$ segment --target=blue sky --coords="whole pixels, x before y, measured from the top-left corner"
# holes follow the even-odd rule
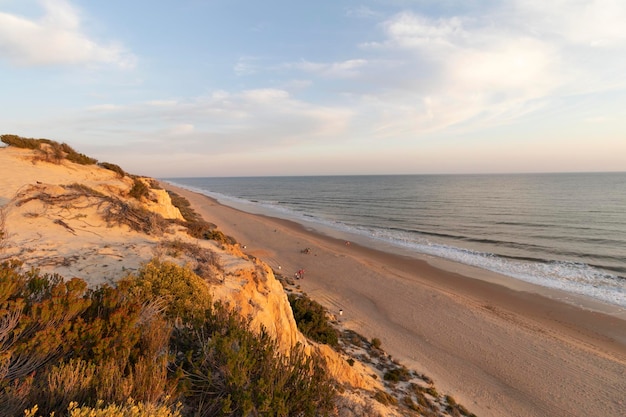
[[[626,171],[626,2],[619,0],[520,0],[504,1],[390,0],[317,2],[230,0],[125,1],[65,0],[0,0],[0,132],[59,140],[102,161],[117,163],[130,172],[158,177],[197,176],[598,171]]]

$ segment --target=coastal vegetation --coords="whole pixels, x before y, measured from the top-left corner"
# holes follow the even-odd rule
[[[106,162],[101,162],[97,164],[101,167],[117,173],[119,178],[122,178],[128,175],[121,167],[115,164],[110,163]]]
[[[118,416],[130,397],[138,403],[133,406],[159,411],[156,415],[171,416],[327,415],[332,408],[335,389],[317,357],[305,356],[302,346],[296,346],[289,355],[277,353],[276,342],[263,330],[258,334],[251,331],[249,320],[212,301],[206,283],[190,269],[154,259],[137,273],[121,280],[115,288],[106,286],[91,290],[83,280],[76,278],[66,281],[57,275],[40,274],[36,269],[21,273],[23,265],[18,261],[3,262],[0,266],[0,408],[8,415],[23,415],[23,410],[31,410],[26,415],[89,415]]]
[[[300,331],[310,339],[319,343],[327,344],[334,347],[338,346],[338,333],[328,320],[326,311],[320,304],[303,294],[298,295],[294,294],[289,294],[288,299],[292,309],[295,320]]]
[[[31,149],[37,151],[41,159],[49,162],[60,163],[61,160],[65,159],[71,162],[83,165],[93,165],[99,162],[95,159],[87,156],[74,150],[72,147],[65,143],[61,143],[47,139],[42,139],[26,138],[15,135],[8,134],[0,135],[0,140],[7,145],[19,148]]]
[[[179,223],[187,228],[187,233],[193,237],[200,239],[213,240],[225,244],[236,245],[236,240],[217,229],[216,225],[206,221],[197,213],[192,209],[188,200],[174,192],[169,190],[167,190],[173,205],[178,208],[185,221]]]

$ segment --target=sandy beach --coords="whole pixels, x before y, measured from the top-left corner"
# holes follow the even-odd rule
[[[291,276],[302,268],[306,276],[298,282],[304,291],[335,314],[343,310],[340,320],[344,326],[371,338],[378,337],[387,352],[402,363],[433,378],[438,389],[452,396],[479,416],[624,416],[626,408],[626,321],[619,310],[581,299],[570,299],[568,303],[560,301],[566,295],[541,289],[489,273],[434,259],[426,260],[375,250],[317,233],[295,223],[266,216],[249,214],[220,204],[205,196],[172,186],[165,186],[186,197],[201,215],[237,240],[248,254],[256,256],[270,265],[276,273]],[[310,253],[302,253],[303,248],[310,248]]]

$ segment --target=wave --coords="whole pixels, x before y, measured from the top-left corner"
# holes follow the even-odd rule
[[[328,229],[365,239],[374,247],[380,247],[376,242],[383,242],[385,248],[396,247],[416,253],[434,256],[491,271],[530,283],[586,296],[626,308],[626,279],[623,275],[626,270],[620,266],[600,265],[604,262],[591,263],[578,261],[577,253],[563,253],[559,254],[557,250],[530,243],[522,243],[490,238],[478,238],[447,233],[424,230],[409,230],[405,228],[392,226],[388,221],[389,227],[374,227],[357,223],[351,224],[331,218],[322,217],[311,210],[312,202],[287,200],[280,198],[274,201],[248,200],[214,192],[204,189],[170,181],[171,183],[212,197],[223,203],[248,212],[270,215],[295,221],[306,225],[323,232]],[[515,255],[468,249],[461,247],[464,242],[482,245],[486,247],[524,249],[525,255]],[[572,259],[547,259],[539,256],[535,257],[530,253],[558,255]],[[365,215],[360,212],[358,217],[386,218],[378,215]],[[459,242],[460,247],[442,242]],[[604,260],[602,255],[594,255],[595,260]],[[609,260],[615,257],[603,256]]]
[[[594,298],[615,305],[626,308],[626,278],[598,267],[581,262],[569,261],[559,261],[528,257],[513,257],[475,251],[443,244],[421,243],[390,236],[380,233],[376,238],[383,240],[420,253],[434,256],[491,271],[537,285],[561,290]]]

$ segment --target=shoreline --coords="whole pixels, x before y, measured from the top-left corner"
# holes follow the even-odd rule
[[[586,302],[581,307],[558,300],[559,295],[532,291],[532,284],[507,286],[498,275],[451,262],[430,259],[426,260],[380,251],[354,243],[346,245],[341,240],[318,233],[291,221],[245,212],[223,205],[205,195],[166,183],[166,187],[186,197],[199,214],[246,247],[243,251],[266,262],[277,272],[289,275],[300,269],[306,270],[305,279],[298,282],[306,293],[334,313],[343,310],[341,324],[370,338],[378,337],[386,350],[402,363],[432,377],[439,388],[449,393],[479,416],[620,415],[626,405],[621,401],[626,388],[626,322],[616,310],[612,316],[596,310],[600,307]],[[311,254],[300,253],[305,246],[311,248]]]
[[[307,221],[305,218],[299,219],[278,216],[269,209],[252,205],[240,204],[236,203],[232,204],[221,202],[217,197],[206,195],[202,191],[186,187],[185,185],[162,181],[173,187],[203,196],[222,206],[230,208],[236,211],[279,221],[284,221],[296,228],[300,228],[321,238],[333,239],[339,242],[349,241],[366,249],[423,261],[435,268],[444,271],[457,273],[464,277],[491,283],[518,291],[533,293],[580,308],[614,316],[626,321],[626,308],[588,295],[571,292],[565,289],[543,285],[480,267],[467,264],[435,255],[428,254],[394,245],[390,243],[370,239],[365,236],[345,231],[341,231],[319,223]]]
[[[219,194],[213,195],[206,194],[200,189],[173,181],[170,185],[206,196],[225,206],[250,214],[289,221],[300,226],[313,233],[337,239],[341,241],[349,241],[371,249],[397,255],[402,255],[425,261],[440,269],[457,272],[467,277],[490,282],[513,289],[535,293],[579,307],[612,315],[626,320],[626,299],[616,294],[624,294],[615,287],[613,293],[597,292],[597,287],[587,283],[581,287],[566,280],[564,283],[540,276],[528,275],[517,276],[515,271],[498,270],[479,263],[469,263],[435,252],[423,252],[418,248],[414,248],[346,229],[335,227],[306,214],[280,210],[271,206],[259,205],[257,201],[252,202]],[[453,249],[457,251],[473,250],[459,246]],[[507,258],[503,255],[497,255],[497,251],[492,254],[495,258]],[[543,262],[548,263],[552,262],[544,258]]]

